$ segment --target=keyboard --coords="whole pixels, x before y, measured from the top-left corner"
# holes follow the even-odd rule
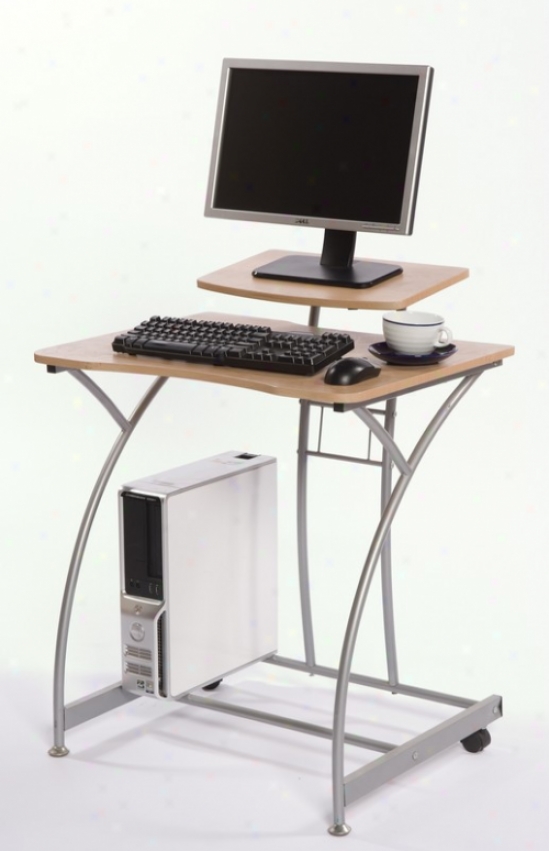
[[[182,360],[192,362],[304,375],[312,375],[354,348],[354,341],[348,334],[337,332],[322,332],[302,333],[273,331],[271,327],[194,319],[153,316],[131,330],[116,336],[112,343],[114,352]]]

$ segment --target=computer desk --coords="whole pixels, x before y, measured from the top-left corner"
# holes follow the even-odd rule
[[[84,513],[73,550],[59,619],[54,672],[54,744],[49,753],[53,756],[66,756],[65,731],[138,697],[123,691],[119,683],[65,705],[64,691],[66,656],[70,618],[82,559],[95,514],[117,460],[146,409],[168,378],[212,382],[300,400],[297,472],[297,546],[304,652],[302,661],[274,655],[266,661],[274,665],[336,679],[333,727],[324,727],[231,704],[193,692],[181,698],[181,702],[332,739],[333,824],[328,828],[331,835],[344,836],[351,830],[345,821],[345,806],[459,741],[470,751],[480,751],[491,741],[486,727],[502,715],[502,698],[496,694],[479,701],[445,694],[401,683],[398,674],[394,621],[391,558],[391,525],[407,488],[431,442],[451,412],[480,376],[514,353],[511,345],[456,341],[457,353],[437,364],[428,366],[383,366],[378,377],[345,388],[324,384],[324,371],[309,377],[115,354],[110,345],[117,331],[98,337],[39,350],[34,359],[53,373],[68,372],[90,391],[121,428],[101,470]],[[306,511],[307,507],[307,460],[313,455],[379,467],[381,475],[381,514],[360,576],[348,619],[338,669],[316,663],[309,584]],[[199,278],[199,288],[257,299],[310,306],[307,325],[229,314],[201,313],[194,318],[266,324],[277,330],[308,330],[318,326],[321,307],[332,307],[369,310],[402,309],[467,277],[467,269],[402,263],[404,274],[364,291],[325,286],[256,279],[251,270],[286,252],[269,251]],[[399,746],[345,732],[345,718],[349,682],[453,706],[460,710],[451,718]],[[382,445],[381,460],[330,454],[322,450],[320,433],[316,450],[309,448],[310,411],[314,405],[323,410],[355,414]],[[387,679],[380,679],[352,672],[352,659],[365,602],[378,561],[381,566],[382,600]],[[407,459],[394,439],[395,403],[400,396],[454,380],[457,384],[433,416]],[[128,418],[87,373],[110,372],[149,375],[155,380]],[[350,774],[344,775],[344,744],[350,744],[379,752],[381,756]],[[351,354],[376,360],[367,349],[383,335],[352,331],[356,346]],[[393,487],[392,466],[400,475]]]

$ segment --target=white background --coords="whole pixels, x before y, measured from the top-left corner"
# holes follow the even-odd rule
[[[493,727],[493,746],[477,758],[455,750],[348,809],[353,841],[366,849],[543,849],[549,826],[543,810],[548,784],[547,641],[547,314],[547,19],[541,3],[349,0],[343,2],[212,0],[191,4],[169,0],[3,0],[0,4],[0,325],[2,332],[2,531],[0,539],[4,607],[1,621],[2,737],[0,811],[6,848],[32,849],[50,839],[59,848],[248,848],[314,848],[335,841],[324,832],[330,820],[329,744],[222,716],[141,702],[69,733],[70,758],[49,760],[52,669],[56,623],[72,543],[93,482],[117,431],[106,413],[68,375],[50,376],[32,361],[33,350],[129,327],[149,315],[217,310],[306,321],[306,309],[233,299],[196,289],[196,277],[268,248],[320,250],[321,232],[202,217],[221,60],[224,56],[429,64],[436,69],[414,236],[359,235],[357,255],[469,267],[470,279],[422,303],[444,315],[456,338],[515,344],[516,356],[480,379],[439,434],[408,493],[394,527],[395,588],[401,680],[474,698],[503,693],[505,718]],[[154,402],[114,474],[91,536],[78,589],[69,644],[67,694],[69,700],[119,679],[115,493],[121,482],[232,448],[277,455],[280,469],[281,542],[280,653],[301,657],[294,547],[295,403],[229,388],[171,383]],[[377,507],[375,471],[325,463],[311,464],[312,584],[319,661],[336,666],[345,618]],[[288,706],[276,707],[270,670],[240,674],[224,693],[292,715],[307,703],[318,723],[330,724],[332,682],[277,675]],[[380,721],[382,738],[415,733],[445,715],[430,705],[422,717],[414,704],[394,721],[395,703],[351,690],[350,728]],[[384,676],[377,589],[375,585],[357,647],[355,669]],[[402,401],[396,431],[408,451],[447,391],[438,389]],[[355,417],[326,425],[335,451],[361,449],[366,432]],[[127,414],[149,382],[106,375],[100,382]],[[380,332],[381,315],[324,311],[321,324]],[[349,771],[367,758],[352,749]]]

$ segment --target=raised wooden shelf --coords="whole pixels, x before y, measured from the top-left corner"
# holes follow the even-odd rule
[[[35,353],[35,362],[63,368],[161,376],[202,381],[245,388],[274,395],[318,402],[349,404],[364,402],[397,394],[498,362],[514,354],[514,347],[507,345],[454,341],[458,350],[454,355],[436,365],[404,367],[386,365],[369,353],[368,346],[382,339],[382,335],[352,332],[356,347],[348,356],[364,356],[383,367],[379,375],[362,383],[346,387],[335,387],[324,383],[324,370],[310,377],[189,363],[142,356],[132,356],[112,352],[111,342],[119,331],[98,337],[43,349]],[[275,330],[312,331],[309,327],[283,321],[215,313],[201,313],[192,318],[269,325]]]
[[[303,283],[256,278],[251,273],[257,267],[294,252],[270,250],[200,277],[197,283],[199,288],[241,297],[294,304],[324,307],[379,310],[403,309],[468,277],[469,272],[466,268],[429,265],[412,263],[397,263],[404,269],[402,274],[367,289],[353,289]]]

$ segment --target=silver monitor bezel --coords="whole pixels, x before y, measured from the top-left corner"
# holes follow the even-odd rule
[[[364,232],[385,232],[404,235],[412,234],[431,87],[434,70],[429,66],[326,62],[227,58],[223,60],[214,130],[205,208],[204,213],[206,217],[223,218],[340,230],[348,230]],[[222,137],[222,132],[227,93],[231,69],[254,69],[356,73],[411,75],[418,77],[418,86],[407,166],[400,223],[369,222],[312,217],[304,218],[296,215],[225,209],[213,205]]]

